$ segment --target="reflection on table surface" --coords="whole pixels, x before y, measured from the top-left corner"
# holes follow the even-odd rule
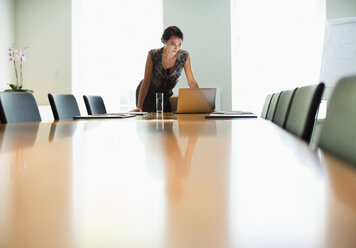
[[[51,123],[51,127],[48,139],[51,142],[56,139],[59,139],[68,136],[70,137],[71,136],[74,134],[78,123],[76,122],[67,122],[55,121]]]
[[[312,151],[305,143],[267,121],[259,119],[219,120],[205,119],[203,115],[182,115],[166,114],[159,116],[152,115],[127,119],[78,121],[0,125],[0,247],[81,247],[316,247],[356,247],[356,233],[355,172],[353,168],[323,153]]]
[[[7,152],[18,149],[18,147],[29,147],[33,146],[37,136],[38,127],[38,123],[31,123],[27,125],[18,124],[4,125],[0,125],[0,151],[4,153],[5,152]]]

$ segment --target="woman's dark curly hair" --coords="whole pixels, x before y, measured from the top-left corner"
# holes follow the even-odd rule
[[[161,42],[164,43],[164,41],[168,41],[172,36],[176,36],[182,39],[183,42],[183,34],[181,30],[176,26],[170,26],[165,29],[161,38]]]

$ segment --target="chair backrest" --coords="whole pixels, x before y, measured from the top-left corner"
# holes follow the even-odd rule
[[[286,122],[285,129],[297,136],[301,138],[307,142],[310,142],[311,137],[315,121],[316,114],[320,103],[322,94],[324,89],[324,84],[322,83],[317,84],[319,85],[305,86],[297,89],[294,96],[290,109],[288,117]]]
[[[178,97],[179,96],[171,96],[169,99],[170,104],[171,106],[171,110],[172,112],[176,112],[177,111]]]
[[[272,95],[273,94],[268,94],[266,97],[263,107],[261,114],[261,117],[265,119],[266,119],[269,106],[271,101]]]
[[[52,112],[55,120],[60,120],[73,119],[74,116],[80,116],[80,113],[77,102],[73,94],[53,94],[49,93],[48,96],[49,101],[51,106]]]
[[[276,107],[279,99],[280,93],[274,93],[272,96],[271,100],[267,113],[266,119],[268,120],[272,120],[274,116]]]
[[[289,112],[292,101],[297,88],[296,89],[290,90],[285,91],[281,92],[276,108],[274,116],[272,120],[272,122],[276,123],[278,125],[283,128],[285,128],[285,124],[288,117]]]
[[[101,96],[84,95],[83,97],[88,114],[89,115],[101,114],[105,114],[107,113],[104,102]]]
[[[321,148],[327,152],[343,160],[356,165],[356,77],[349,77],[340,80],[336,85],[328,102],[327,114],[325,119],[322,124],[318,145]]]
[[[1,123],[29,122],[37,122],[41,121],[41,117],[39,111],[36,101],[34,97],[31,93],[25,92],[5,92],[0,94],[0,117]]]

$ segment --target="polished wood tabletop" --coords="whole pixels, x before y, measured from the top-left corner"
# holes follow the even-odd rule
[[[306,248],[325,247],[356,247],[356,174],[354,168],[320,151],[311,149],[307,144],[268,121],[261,119],[205,119],[203,115],[181,115],[167,114],[163,116],[154,115],[124,119],[78,121],[0,125],[0,248],[25,248],[164,247],[237,247],[241,248],[270,247]]]

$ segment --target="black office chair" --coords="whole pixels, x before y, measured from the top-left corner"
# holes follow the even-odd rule
[[[101,96],[97,96],[85,95],[83,97],[88,114],[89,115],[101,114],[105,114],[107,113],[104,102]]]
[[[273,94],[268,94],[266,97],[263,107],[261,114],[261,117],[265,119],[266,119],[269,106],[271,101],[272,95]]]
[[[274,93],[272,96],[271,100],[267,113],[266,119],[272,121],[272,120],[274,116],[276,107],[279,99],[280,93]]]
[[[51,106],[52,112],[55,120],[66,120],[73,119],[74,116],[80,116],[80,113],[77,102],[73,94],[53,94],[49,93],[48,96],[49,101]]]
[[[316,85],[302,87],[296,90],[290,109],[288,117],[286,122],[285,129],[309,143],[312,133],[315,121],[316,114],[320,103],[322,94],[324,89],[324,83],[320,83]]]
[[[289,90],[281,92],[276,108],[274,116],[272,120],[272,122],[273,122],[283,128],[285,128],[286,120],[287,120],[291,104],[293,100],[294,95],[297,89]]]
[[[356,77],[349,77],[340,80],[336,85],[328,102],[327,115],[322,124],[318,145],[321,148],[325,151],[345,161],[356,165],[356,91]]]
[[[28,122],[40,122],[41,118],[38,107],[36,101],[34,97],[31,93],[25,92],[5,92],[0,94],[0,117],[1,123],[5,123]]]

